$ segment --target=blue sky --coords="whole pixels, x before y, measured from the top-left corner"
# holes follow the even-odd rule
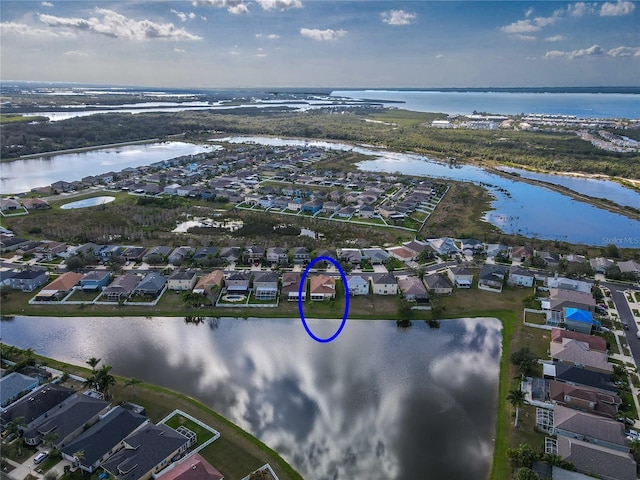
[[[494,1],[410,1],[248,0],[152,1],[2,1],[0,12],[1,78],[7,80],[67,81],[169,87],[352,87],[387,88],[553,86],[640,85],[640,6],[636,1],[616,0],[606,2]]]

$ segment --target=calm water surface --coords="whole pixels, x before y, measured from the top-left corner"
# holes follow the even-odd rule
[[[349,321],[340,337],[330,344],[319,344],[307,336],[299,320],[271,319],[211,319],[200,325],[187,325],[179,318],[58,318],[19,317],[2,323],[2,341],[24,348],[32,347],[38,353],[80,365],[93,355],[114,366],[114,372],[171,388],[197,397],[274,448],[307,479],[486,479],[491,464],[501,341],[501,323],[495,319],[464,319],[441,322],[441,329],[431,329],[421,321],[406,330],[398,330],[393,321]],[[317,336],[329,335],[336,327],[331,320],[309,321]]]
[[[27,192],[34,188],[46,186],[60,180],[70,182],[79,180],[85,177],[98,175],[112,171],[119,171],[128,167],[137,167],[185,155],[192,155],[213,150],[216,146],[198,145],[182,142],[163,142],[157,143],[123,146],[79,153],[57,155],[24,160],[0,163],[0,192],[5,193],[16,193]]]

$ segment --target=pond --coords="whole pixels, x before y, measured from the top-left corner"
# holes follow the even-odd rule
[[[68,203],[64,204],[59,207],[62,209],[78,209],[102,205],[115,201],[115,197],[111,196],[98,196]]]
[[[394,321],[348,321],[340,337],[328,344],[319,344],[306,335],[299,319],[208,319],[199,325],[187,324],[181,318],[70,318],[18,316],[2,323],[2,341],[23,348],[32,347],[38,353],[82,366],[93,355],[112,365],[115,373],[171,388],[196,397],[278,451],[304,478],[316,480],[335,479],[486,479],[492,459],[501,341],[501,323],[492,317],[442,321],[439,329],[431,329],[422,321],[407,329],[398,329]],[[336,330],[333,320],[307,320],[315,333],[324,336]]]

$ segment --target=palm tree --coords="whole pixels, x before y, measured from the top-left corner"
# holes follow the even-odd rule
[[[96,366],[100,363],[101,359],[95,357],[91,357],[90,359],[86,361],[87,364],[92,367],[92,373],[94,373],[95,375],[96,370]]]
[[[52,432],[48,432],[48,433],[44,435],[42,440],[44,444],[53,448],[56,441],[59,437],[58,433]]]
[[[80,465],[81,461],[85,458],[85,455],[84,450],[80,450],[75,452],[72,455],[76,462],[76,464],[80,470],[81,471],[81,475],[84,476],[83,470],[82,469]]]
[[[110,397],[109,390],[111,386],[115,385],[116,381],[114,377],[110,374],[111,366],[105,364],[101,369],[96,372],[95,378],[95,382],[98,390],[103,394],[105,399],[108,400]]]
[[[136,395],[136,387],[135,389],[136,384],[138,384],[142,383],[142,381],[134,377],[133,377],[125,381],[125,387],[130,386],[132,386],[133,392],[133,396],[135,399]]]
[[[519,415],[519,408],[524,404],[525,398],[525,392],[519,387],[518,389],[510,390],[506,398],[516,410],[515,414],[515,418],[514,427],[517,427],[518,423]]]
[[[7,433],[7,435],[14,434],[18,435],[20,432],[20,428],[23,424],[24,417],[17,417],[6,424],[5,430]],[[19,439],[17,445],[17,453],[18,457],[22,457],[22,439]]]

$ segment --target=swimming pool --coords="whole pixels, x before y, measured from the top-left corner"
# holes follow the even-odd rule
[[[115,200],[115,197],[111,196],[99,196],[85,199],[61,205],[60,209],[77,209],[84,208],[106,204],[111,202]]]

